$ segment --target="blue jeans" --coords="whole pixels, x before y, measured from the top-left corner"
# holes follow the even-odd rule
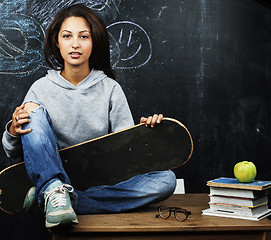
[[[106,213],[113,213],[127,211],[152,203],[158,202],[166,199],[171,196],[175,189],[176,185],[176,179],[175,174],[169,170],[167,171],[158,171],[136,176],[113,186],[101,186],[91,187],[85,191],[79,191],[75,189],[74,193],[75,197],[75,201],[73,205],[74,209],[77,214]],[[54,132],[50,117],[45,108],[41,105],[37,108],[32,110],[30,115],[31,121],[23,126],[24,129],[29,128],[33,130],[29,133],[21,136],[25,164],[27,172],[31,180],[36,187],[36,195],[39,205],[42,210],[44,203],[43,193],[50,184],[57,180],[67,184],[72,184],[63,167],[58,150],[57,138]]]

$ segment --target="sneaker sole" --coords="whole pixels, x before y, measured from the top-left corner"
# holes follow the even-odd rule
[[[61,226],[65,226],[70,225],[77,224],[79,223],[77,219],[73,219],[75,220],[67,221],[65,223],[65,221],[57,223],[50,223],[46,221],[45,220],[45,224],[46,228],[51,228]]]

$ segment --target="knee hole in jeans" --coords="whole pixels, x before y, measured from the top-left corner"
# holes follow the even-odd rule
[[[40,105],[36,103],[32,102],[26,102],[25,104],[25,108],[24,109],[29,113],[39,107]]]

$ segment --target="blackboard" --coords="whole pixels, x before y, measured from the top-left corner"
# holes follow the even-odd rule
[[[270,70],[270,45],[268,45],[269,35],[270,10],[256,1],[161,1],[124,1],[117,0],[113,1],[85,1],[85,4],[93,8],[103,17],[109,33],[111,46],[111,63],[117,73],[117,79],[124,89],[131,107],[136,123],[142,115],[146,116],[157,112],[181,120],[191,130],[195,143],[195,153],[190,163],[183,169],[177,170],[178,177],[186,177],[184,170],[189,172],[188,176],[200,176],[200,184],[214,175],[230,175],[232,166],[238,160],[246,159],[257,161],[265,155],[261,145],[269,142],[269,91]],[[44,61],[42,49],[46,28],[57,11],[65,6],[81,1],[71,1],[67,4],[59,0],[45,2],[36,0],[27,1],[3,1],[1,8],[1,46],[0,50],[1,104],[1,124],[3,130],[14,109],[21,101],[30,85],[37,79],[45,74],[47,67]],[[1,153],[1,168],[9,165],[12,160],[8,159]],[[201,187],[194,184],[188,190],[193,192],[201,191]],[[198,166],[197,171],[191,166]],[[191,179],[187,183],[189,187]]]
[[[2,0],[0,7],[0,77],[1,81],[0,94],[0,122],[2,132],[15,107],[19,105],[29,87],[35,80],[44,75],[47,69],[42,52],[44,33],[55,13],[65,6],[76,3],[84,3],[97,11],[105,21],[110,36],[111,50],[111,62],[117,74],[117,79],[126,93],[135,121],[139,122],[140,117],[159,113],[178,119],[188,127],[194,139],[195,150],[191,160],[184,166],[174,171],[178,178],[184,178],[186,192],[208,192],[206,181],[220,176],[233,177],[233,167],[236,162],[243,160],[253,161],[258,169],[258,179],[270,180],[271,126],[270,118],[271,100],[270,96],[271,88],[271,26],[270,5],[265,1],[243,0],[169,0],[150,0],[146,1],[136,0],[123,1],[119,0],[73,0],[69,1],[59,0],[48,1],[36,0]],[[0,156],[0,168],[2,169],[17,160],[7,159],[1,149]]]

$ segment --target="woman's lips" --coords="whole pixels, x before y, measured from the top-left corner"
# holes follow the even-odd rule
[[[70,54],[71,58],[77,59],[78,58],[82,55],[81,54],[80,52],[71,52]]]

